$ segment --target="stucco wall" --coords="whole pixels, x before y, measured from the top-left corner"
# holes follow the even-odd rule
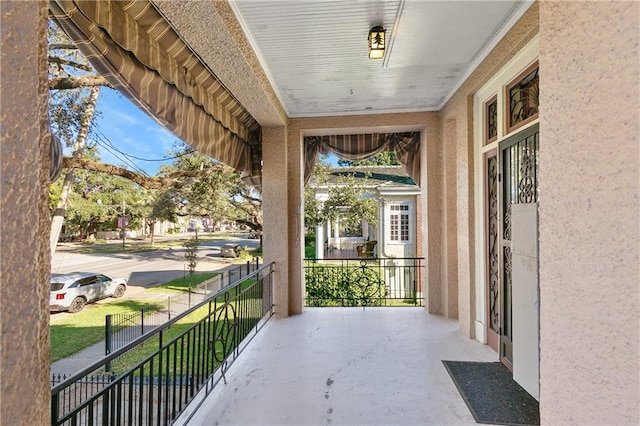
[[[281,249],[288,246],[290,241],[288,225],[291,213],[283,208],[287,203],[288,198],[287,183],[287,149],[283,149],[287,144],[287,136],[285,127],[262,128],[263,146],[263,174],[262,178],[263,214],[263,251],[265,263],[276,262],[274,281],[274,296],[275,312],[278,317],[285,317],[289,315],[289,272],[286,266],[289,260],[287,250]]]
[[[446,240],[448,245],[456,247],[457,255],[447,259],[446,269],[457,268],[457,277],[447,276],[447,286],[457,286],[458,302],[458,316],[461,331],[473,338],[475,334],[475,287],[474,276],[475,260],[481,261],[481,254],[475,255],[474,246],[475,242],[474,203],[482,201],[474,199],[473,112],[473,94],[478,90],[501,68],[537,34],[539,25],[539,12],[538,3],[534,3],[462,85],[441,110],[441,120],[442,134],[453,135],[453,140],[445,139],[447,146],[443,148],[444,152],[455,151],[455,164],[447,163],[447,181],[445,198],[451,201],[448,206],[453,206],[453,197],[455,197],[455,223],[447,226]],[[455,181],[451,182],[450,177],[455,173]],[[447,290],[452,295],[454,290]],[[457,265],[450,264],[457,261]],[[455,147],[449,145],[453,143]]]
[[[49,143],[47,126],[46,81],[46,40],[47,2],[2,1],[1,7],[1,100],[0,127],[1,131],[0,244],[0,424],[39,425],[49,424],[49,345],[48,278],[50,270],[48,204],[48,165]]]
[[[447,236],[444,241],[446,256],[443,257],[443,268],[446,272],[442,280],[442,291],[444,295],[444,301],[443,314],[450,318],[458,318],[458,264],[457,260],[458,252],[456,233],[457,233],[457,203],[456,180],[456,166],[457,162],[456,149],[456,134],[457,120],[448,118],[443,125],[443,144],[444,158],[443,165],[445,194],[444,199],[443,228]]]
[[[640,425],[640,357],[639,338],[640,316],[639,291],[640,215],[639,192],[640,179],[639,122],[639,28],[640,2],[543,2],[540,7],[540,138],[540,213],[539,217],[540,287],[541,419],[543,424]]]

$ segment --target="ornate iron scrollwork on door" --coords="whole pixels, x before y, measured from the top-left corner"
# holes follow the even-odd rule
[[[508,86],[509,104],[508,129],[506,130],[509,132],[534,119],[537,117],[539,110],[539,71],[537,63],[536,63],[517,78],[513,83]]]
[[[520,171],[520,179],[518,183],[518,191],[519,195],[518,200],[519,203],[530,203],[536,201],[536,187],[537,185],[535,180],[534,167],[535,160],[534,156],[530,154],[528,149],[525,147],[522,157]]]
[[[488,208],[488,261],[489,295],[489,324],[492,330],[498,332],[500,327],[499,308],[499,272],[498,223],[498,185],[497,156],[492,156],[487,159]]]

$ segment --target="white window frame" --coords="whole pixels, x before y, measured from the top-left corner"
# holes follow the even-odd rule
[[[413,210],[413,206],[410,202],[392,201],[386,206],[388,221],[386,236],[387,245],[405,245],[412,244],[414,239],[413,235],[415,231],[413,228],[414,221],[412,220]],[[397,239],[392,239],[393,229],[392,230],[394,216],[397,216]],[[403,222],[402,217],[406,217],[406,239],[401,239],[403,236]],[[398,207],[397,211],[394,207]]]

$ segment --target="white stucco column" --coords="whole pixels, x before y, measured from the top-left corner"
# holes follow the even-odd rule
[[[316,226],[316,259],[323,259],[324,257],[324,224],[323,224]]]
[[[340,218],[336,217],[333,223],[334,244],[335,249],[341,249],[341,246],[339,236],[339,219]]]
[[[368,220],[364,219],[363,219],[361,223],[362,235],[365,240],[368,240],[369,238],[369,224]]]
[[[288,203],[287,182],[287,162],[286,133],[284,127],[262,128],[263,144],[263,165],[262,188],[263,210],[263,251],[265,264],[275,261],[274,294],[275,313],[279,317],[285,317],[289,315],[288,306],[289,302],[288,247],[290,241],[288,228],[289,216],[289,209],[282,209]]]
[[[304,232],[303,177],[303,147],[302,134],[299,129],[289,129],[286,147],[287,153],[287,199],[285,204],[287,208],[287,220],[289,233],[288,238],[288,247],[289,291],[289,302],[288,309],[290,315],[302,314],[304,305],[304,271],[303,267],[304,249]],[[282,211],[282,205],[278,208]]]

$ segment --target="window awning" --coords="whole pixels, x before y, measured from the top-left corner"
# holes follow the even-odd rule
[[[336,135],[328,136],[310,136],[304,138],[304,150],[305,154],[304,165],[304,178],[305,184],[311,175],[315,163],[319,154],[327,154],[332,153],[348,160],[359,160],[364,159],[384,151],[393,151],[407,173],[419,187],[420,185],[420,132],[406,132],[405,133]]]
[[[260,126],[180,37],[155,7],[148,0],[120,1],[98,0],[51,0],[49,6],[52,19],[65,31],[91,63],[113,86],[181,139],[199,151],[236,169],[246,175],[255,177],[260,175]]]

